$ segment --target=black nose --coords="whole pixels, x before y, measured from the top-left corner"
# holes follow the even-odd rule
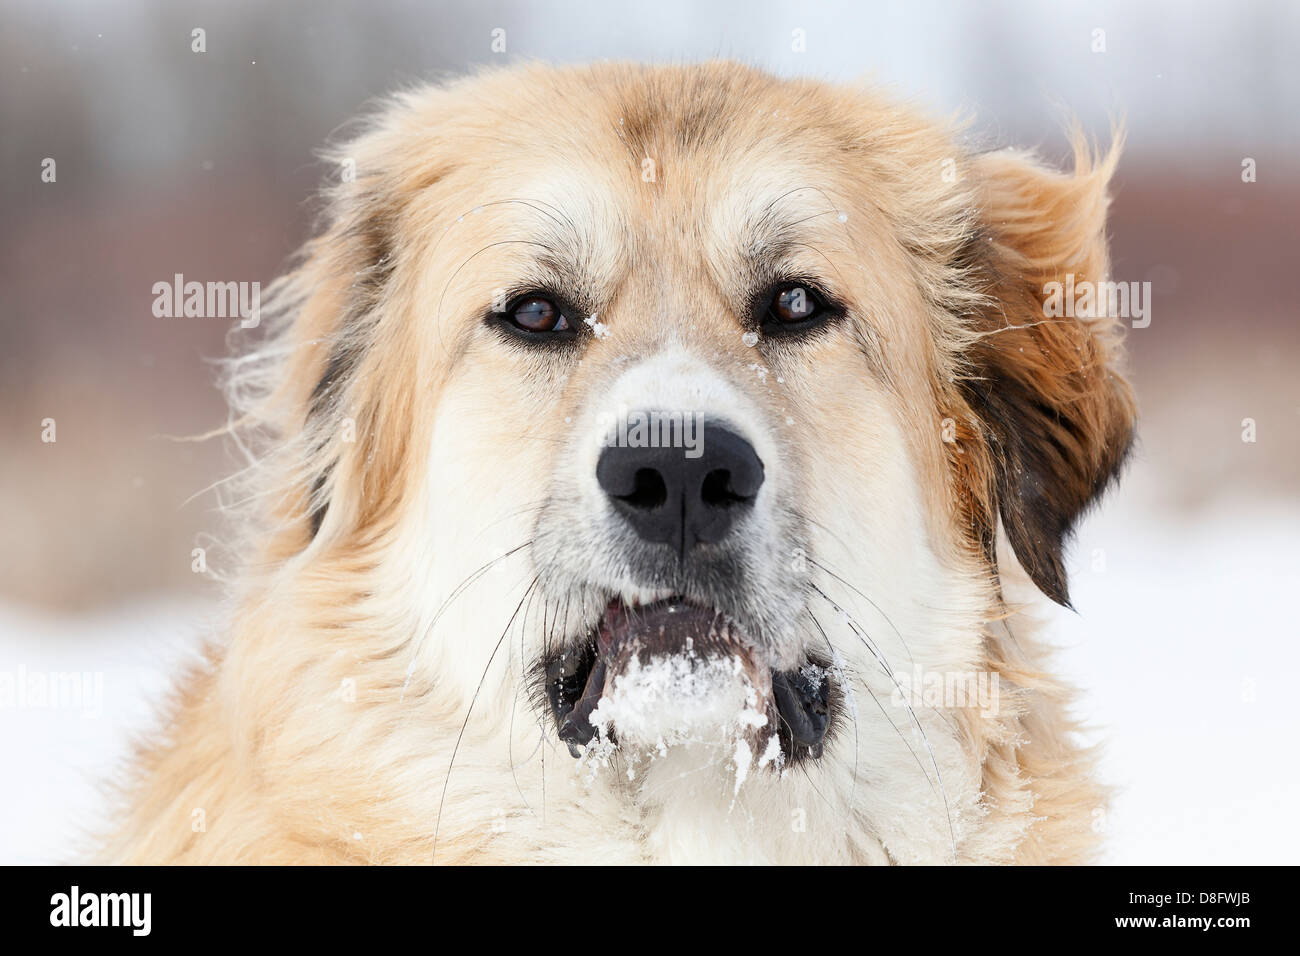
[[[688,447],[631,447],[632,442],[605,448],[597,462],[597,480],[614,507],[646,542],[670,544],[682,558],[698,543],[719,543],[752,505],[764,478],[764,467],[749,441],[723,426],[706,422],[697,431],[695,444]]]

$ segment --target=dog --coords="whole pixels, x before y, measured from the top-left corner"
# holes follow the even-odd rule
[[[1046,284],[1107,278],[1106,206],[1120,141],[1100,152],[1075,135],[1074,170],[1060,173],[1025,153],[966,148],[959,129],[862,88],[775,77],[732,62],[681,66],[520,66],[399,93],[332,152],[322,225],[263,301],[264,334],[228,367],[232,433],[249,461],[238,479],[242,551],[228,630],[180,685],[159,737],[140,748],[105,858],[128,863],[1079,863],[1093,858],[1106,799],[1070,714],[1070,692],[1048,674],[1023,591],[1069,604],[1064,545],[1076,521],[1118,475],[1136,420],[1115,318],[1043,315]]]

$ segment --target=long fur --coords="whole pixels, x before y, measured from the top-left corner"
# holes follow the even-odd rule
[[[1061,687],[1006,585],[1022,577],[1058,603],[1068,600],[1062,554],[1071,525],[1114,476],[1129,444],[1134,414],[1113,319],[1043,319],[1042,285],[1072,271],[1080,280],[1106,277],[1105,209],[1119,144],[1096,159],[1077,137],[1074,172],[1058,174],[1021,152],[970,153],[952,128],[861,89],[774,78],[727,62],[691,67],[519,67],[395,95],[326,159],[347,174],[328,188],[319,232],[266,298],[266,337],[228,364],[229,430],[248,466],[226,486],[241,541],[229,629],[181,684],[158,737],[141,748],[105,858],[128,862],[874,862],[1064,863],[1086,861],[1097,847],[1093,823],[1105,804]],[[733,784],[728,754],[672,754],[647,766],[626,755],[574,765],[531,693],[528,669],[540,652],[581,632],[592,586],[556,571],[596,556],[592,581],[618,562],[583,503],[593,439],[584,405],[652,392],[660,381],[666,401],[688,389],[747,424],[769,470],[771,493],[800,501],[759,528],[752,575],[771,621],[794,605],[798,639],[832,660],[845,700],[823,760]],[[805,271],[821,269],[850,304],[851,324],[802,353],[756,359],[728,312],[731,245],[759,247],[782,213],[816,231],[808,249],[771,249],[746,261],[757,271],[784,255]],[[603,317],[612,333],[564,369],[497,350],[478,320],[502,272],[528,277],[535,251],[581,264],[577,297],[626,283]],[[998,675],[999,710],[892,706],[899,674],[912,666]],[[788,540],[799,535],[813,567],[795,605],[781,601]],[[655,307],[685,289],[678,317]]]

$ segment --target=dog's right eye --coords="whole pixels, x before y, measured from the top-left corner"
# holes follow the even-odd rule
[[[507,310],[506,315],[510,323],[519,330],[536,335],[551,333],[572,331],[573,327],[568,318],[554,302],[547,298],[539,296],[529,296],[511,305]]]

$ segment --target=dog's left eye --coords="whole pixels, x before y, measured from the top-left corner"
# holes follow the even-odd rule
[[[512,305],[507,311],[508,320],[517,328],[528,333],[540,334],[571,331],[572,327],[568,319],[557,305],[549,299],[538,296],[530,296]]]
[[[776,288],[772,293],[762,320],[765,327],[771,332],[791,332],[810,327],[826,316],[828,310],[820,294],[810,286],[802,283],[786,283]]]

